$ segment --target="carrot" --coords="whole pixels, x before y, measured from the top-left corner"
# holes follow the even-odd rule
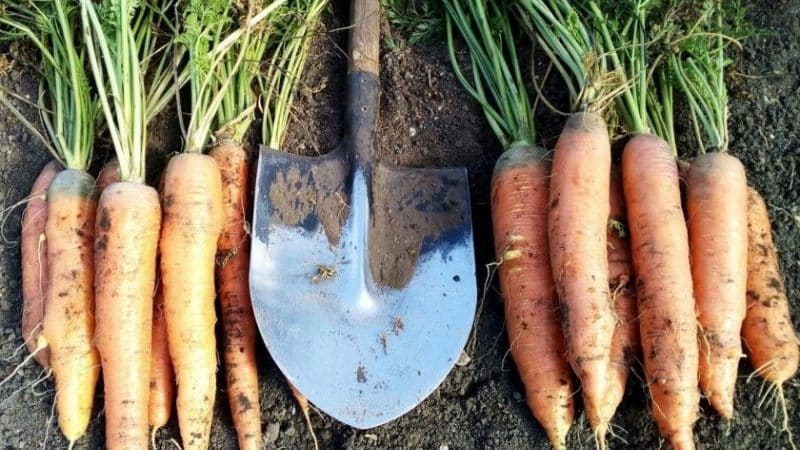
[[[544,158],[544,150],[536,146],[511,146],[496,163],[492,180],[492,214],[496,254],[499,261],[500,286],[505,300],[505,314],[511,351],[526,392],[529,408],[545,430],[555,449],[566,449],[566,435],[574,418],[573,391],[573,376],[565,355],[565,344],[558,317],[559,306],[554,287],[550,264],[547,234],[542,232],[547,222],[547,206],[549,195],[548,178],[549,168]]]
[[[29,351],[44,369],[49,367],[49,352],[43,339],[40,339],[46,299],[45,295],[49,284],[47,268],[47,243],[45,237],[45,228],[47,220],[47,207],[46,192],[52,180],[60,169],[60,164],[56,161],[52,161],[45,165],[33,184],[27,205],[23,214],[20,244],[21,253],[23,310],[22,317],[22,334]]]
[[[697,156],[688,169],[686,206],[693,279],[699,327],[699,374],[701,391],[723,418],[730,419],[733,415],[733,398],[742,350],[740,335],[746,308],[747,238],[746,178],[744,168],[737,158],[725,153],[717,152]]]
[[[166,425],[170,418],[175,398],[174,373],[169,353],[162,287],[159,285],[156,291],[153,304],[151,365],[150,374],[150,387],[149,424],[152,428],[151,438],[155,436],[156,431]]]
[[[748,241],[746,293],[747,309],[741,332],[751,364],[762,378],[773,384],[778,388],[796,373],[800,356],[798,342],[789,311],[789,305],[779,266],[778,257],[773,240],[768,211],[764,200],[754,189],[747,187],[747,229]]]
[[[96,184],[98,193],[101,193],[111,184],[119,181],[119,171],[120,167],[119,162],[116,157],[111,157],[105,164],[98,175]]]
[[[177,410],[180,429],[185,449],[204,449],[208,447],[216,387],[216,343],[214,333],[216,318],[214,303],[215,295],[214,274],[217,243],[222,230],[224,217],[220,170],[212,157],[197,153],[185,153],[172,157],[165,171],[162,201],[164,209],[163,227],[160,241],[162,281],[169,348],[177,383]]]
[[[242,145],[229,143],[216,146],[210,153],[219,166],[222,178],[222,193],[224,213],[224,227],[217,245],[217,262],[216,273],[221,314],[222,318],[224,358],[229,400],[233,421],[238,434],[239,449],[259,449],[261,445],[261,427],[257,364],[255,354],[256,325],[249,294],[249,236],[245,214],[250,210],[249,185],[250,162],[247,153]]]
[[[615,165],[611,170],[609,227],[607,236],[608,244],[609,285],[617,323],[611,346],[611,362],[613,371],[610,379],[609,392],[610,403],[619,405],[624,394],[630,370],[634,360],[641,352],[636,300],[634,289],[634,277],[629,239],[626,223],[626,213],[623,194],[621,172]]]
[[[699,401],[698,382],[698,346],[687,231],[683,216],[676,162],[666,142],[654,135],[640,134],[632,138],[625,147],[622,162],[624,194],[627,206],[633,261],[637,279],[637,297],[640,329],[647,383],[652,399],[652,412],[661,434],[674,449],[694,449],[692,428],[696,419]]]
[[[95,179],[85,172],[73,169],[68,169],[58,173],[53,179],[47,192],[48,204],[46,229],[47,253],[47,269],[50,280],[46,296],[43,327],[43,333],[50,350],[50,361],[56,385],[56,406],[60,428],[67,439],[72,443],[85,434],[90,418],[95,387],[99,376],[100,367],[98,354],[93,344],[95,327],[93,282],[94,276],[94,225],[97,201],[95,195]]]
[[[615,318],[608,287],[607,231],[609,212],[610,145],[605,122],[600,116],[592,113],[575,113],[568,119],[555,147],[551,177],[548,224],[550,254],[553,276],[561,307],[562,328],[566,339],[568,360],[581,382],[588,419],[596,435],[602,444],[609,423],[617,405],[609,403],[607,397],[611,375],[610,349],[615,328]]]
[[[149,385],[151,360],[152,303],[155,280],[156,255],[161,216],[160,204],[156,190],[139,182],[123,182],[112,183],[102,193],[99,201],[95,243],[96,265],[96,316],[97,328],[96,341],[104,372],[106,431],[106,447],[111,448],[145,448],[148,444]]]

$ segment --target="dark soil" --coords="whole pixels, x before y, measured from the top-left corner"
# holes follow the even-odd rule
[[[731,91],[731,151],[745,162],[750,182],[767,198],[793,312],[794,327],[800,328],[800,177],[797,172],[800,154],[800,0],[753,2],[751,19],[765,34],[748,41]],[[378,153],[385,160],[413,167],[465,166],[469,169],[480,283],[485,277],[483,265],[493,261],[487,191],[493,165],[501,150],[478,108],[466,95],[451,72],[445,44],[439,42],[411,47],[384,22]],[[319,413],[311,419],[322,448],[394,448],[457,449],[488,448],[549,448],[544,434],[526,407],[523,390],[507,348],[500,299],[493,287],[480,305],[473,336],[466,349],[471,361],[456,367],[440,388],[409,414],[389,424],[365,432],[346,427]],[[294,114],[295,119],[284,149],[310,155],[326,153],[337,145],[343,129],[346,32],[340,29],[346,22],[346,8],[337,4],[326,33],[317,38]],[[67,448],[52,418],[53,385],[50,379],[34,385],[41,375],[38,365],[28,364],[0,388],[0,448]],[[704,449],[778,449],[790,447],[785,434],[781,434],[770,405],[758,406],[763,387],[759,379],[746,380],[752,369],[743,359],[733,422],[720,421],[704,403],[696,430],[698,446]],[[17,207],[4,223],[0,281],[0,376],[8,375],[24,356],[20,334],[20,278],[17,239],[21,212]],[[312,448],[311,437],[284,381],[264,348],[260,345],[261,397],[264,438],[268,448]],[[48,158],[46,151],[6,110],[0,109],[0,204],[7,207],[24,198],[35,177]],[[612,448],[658,448],[661,444],[649,414],[646,390],[638,377],[633,377],[614,424],[620,439],[611,439]],[[224,378],[220,372],[212,446],[219,449],[235,448],[235,435],[225,397]],[[0,75],[3,86],[34,99],[37,81],[18,58],[19,48],[3,60],[15,64]],[[172,118],[158,121],[152,140],[161,144],[154,166],[179,147],[177,124]],[[100,448],[103,444],[102,391],[100,387],[92,422],[86,436],[77,443],[76,448]],[[800,390],[797,376],[784,387],[792,430],[800,432]],[[549,147],[563,124],[561,119],[541,111],[540,138]],[[583,418],[574,426],[569,448],[591,448],[592,442]],[[179,440],[175,420],[156,437],[160,448],[174,448],[172,439]],[[30,120],[36,117],[35,110],[16,102]],[[98,160],[105,159],[105,149],[100,145]]]

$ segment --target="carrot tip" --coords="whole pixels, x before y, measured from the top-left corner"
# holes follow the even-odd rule
[[[695,446],[693,438],[693,433],[691,428],[685,428],[675,431],[669,438],[670,447],[674,450],[694,450]]]

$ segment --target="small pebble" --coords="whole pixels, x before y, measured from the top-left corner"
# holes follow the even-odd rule
[[[292,426],[291,426],[285,431],[285,435],[289,437],[291,437],[295,435],[296,431],[294,427]]]
[[[267,444],[271,444],[275,442],[279,436],[280,432],[280,424],[276,422],[272,422],[268,424],[264,439]]]
[[[409,130],[409,134],[411,137],[415,137],[417,133],[417,131],[415,127],[410,127]]]

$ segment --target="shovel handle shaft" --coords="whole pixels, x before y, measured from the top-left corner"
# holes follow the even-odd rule
[[[351,21],[352,27],[350,37],[350,72],[361,71],[371,74],[377,77],[379,69],[380,16],[378,0],[353,0],[351,7]]]

